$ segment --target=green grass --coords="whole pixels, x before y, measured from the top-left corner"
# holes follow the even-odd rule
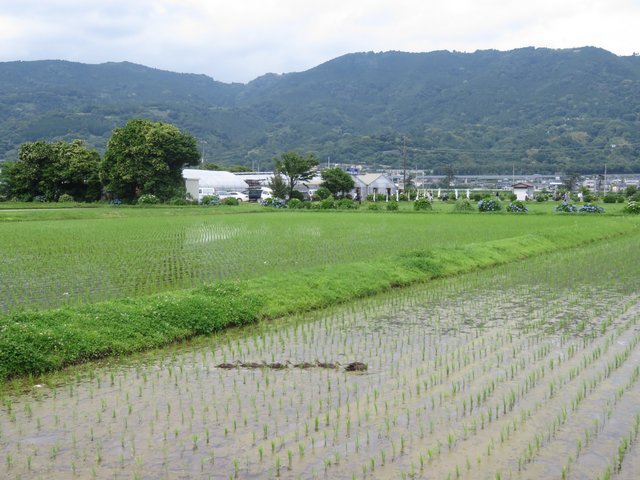
[[[0,236],[11,254],[13,274],[47,265],[51,272],[40,269],[41,278],[61,273],[75,280],[74,271],[85,260],[87,273],[96,268],[98,277],[113,281],[114,258],[135,286],[155,275],[155,261],[167,266],[166,288],[176,289],[182,271],[187,279],[196,279],[200,286],[161,293],[129,295],[126,289],[115,294],[130,298],[40,311],[15,311],[0,318],[0,378],[48,372],[75,363],[152,348],[183,339],[286,314],[315,309],[402,286],[518,260],[622,235],[638,235],[637,222],[624,218],[591,217],[480,215],[395,215],[352,213],[275,212],[258,215],[230,215],[206,217],[162,216],[151,214],[111,220],[82,220],[67,222],[25,222],[10,241]],[[188,248],[194,226],[209,225],[220,238],[208,243],[197,242]],[[195,273],[213,268],[227,268],[213,285],[202,285],[217,278],[201,278]],[[27,241],[34,232],[45,237],[39,241]],[[217,259],[203,266],[200,260]],[[183,260],[186,252],[194,256]]]

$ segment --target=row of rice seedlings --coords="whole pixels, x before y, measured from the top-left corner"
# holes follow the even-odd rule
[[[598,480],[609,480],[619,475],[622,471],[625,464],[625,459],[631,448],[637,441],[640,430],[640,413],[637,413],[630,424],[630,428],[620,438],[618,442],[616,451],[607,465],[598,476]],[[632,476],[638,472],[630,472]]]
[[[408,291],[399,299],[389,296],[358,304],[357,311],[345,311],[312,322],[302,316],[284,325],[264,325],[240,335],[220,335],[211,347],[183,354],[165,354],[147,364],[93,375],[55,390],[29,405],[13,402],[7,423],[2,419],[2,439],[15,439],[2,444],[12,475],[31,467],[33,472],[62,472],[71,464],[77,474],[128,478],[130,470],[158,472],[158,476],[181,472],[197,475],[213,470],[237,477],[264,474],[345,478],[418,472],[421,464],[431,472],[462,473],[480,456],[484,466],[490,456],[467,449],[468,439],[492,438],[502,432],[507,446],[530,419],[527,414],[541,398],[549,402],[560,398],[561,388],[552,396],[526,393],[527,380],[545,393],[549,383],[526,378],[544,365],[547,374],[560,375],[562,389],[583,348],[595,353],[597,337],[564,338],[560,333],[550,337],[509,317],[508,312],[526,312],[527,304],[517,305],[512,294],[492,293],[481,287],[484,278],[471,276],[444,283],[444,291]],[[261,362],[363,360],[371,367],[366,374],[349,374],[339,369],[259,368],[217,369],[218,362],[239,360]],[[484,391],[481,406],[470,409],[470,395],[476,399],[482,385],[492,385]],[[493,458],[503,454],[498,439],[488,448]],[[74,425],[81,427],[73,442],[63,433]],[[463,291],[470,301],[460,307],[456,298]],[[502,326],[491,320],[492,315],[509,320]],[[584,308],[601,308],[587,301]],[[532,317],[527,323],[537,324],[541,319]],[[480,312],[481,318],[469,318],[473,312]],[[523,286],[522,294],[535,294]],[[448,458],[459,459],[446,466]]]
[[[463,428],[458,437],[462,440],[466,440],[480,431],[488,432],[492,425],[496,425],[499,417],[502,418],[509,415],[515,405],[518,398],[532,386],[535,386],[537,377],[544,374],[545,365],[532,366],[532,373],[527,375],[521,386],[516,388],[511,386],[506,391],[506,395],[502,393],[501,401],[487,409],[482,409],[478,419],[474,418],[467,423],[463,423]],[[504,441],[505,430],[503,428],[500,432],[500,444]],[[507,424],[506,432],[509,433],[510,424]],[[505,377],[509,377],[510,373],[506,373]],[[516,424],[513,428],[517,428]],[[523,417],[523,420],[527,417]]]
[[[180,365],[181,368],[177,372],[173,371],[174,381],[174,385],[179,383],[176,379],[184,375],[183,365]],[[128,403],[127,410],[127,414],[128,416],[133,408],[130,403],[126,402]],[[112,413],[112,417],[118,418],[119,416],[116,410],[115,413]],[[94,394],[90,388],[89,393],[89,398]],[[74,396],[73,390],[74,389],[70,389],[70,394]],[[76,406],[80,403],[80,396],[77,401]],[[172,370],[170,369],[168,374],[172,375]],[[124,424],[126,428],[129,421],[127,418],[127,423]],[[269,379],[268,375],[266,380],[268,383]],[[223,385],[223,392],[224,390],[224,383]],[[347,396],[349,393],[347,390]],[[272,394],[273,396],[273,389]],[[221,373],[223,372],[218,372]],[[107,382],[102,382],[105,383]]]
[[[635,410],[635,398],[625,398],[626,392],[637,391],[638,387],[637,383],[640,376],[640,366],[627,364],[613,375],[600,387],[600,395],[596,395],[592,400],[586,399],[587,404],[582,407],[583,413],[576,415],[572,422],[559,434],[560,438],[553,442],[545,456],[553,455],[554,458],[562,458],[566,459],[560,471],[560,476],[566,478],[572,473],[574,464],[585,451],[587,455],[595,451],[600,459],[607,450],[607,445],[596,444],[600,433],[614,428],[618,431],[625,429],[629,419],[628,410]],[[585,382],[583,389],[576,396],[576,400],[572,403],[573,412],[578,409],[573,406],[578,400],[581,405],[588,390]],[[548,466],[548,460],[545,458],[535,466]],[[602,412],[595,420],[592,416],[595,411]],[[624,386],[614,387],[624,381]],[[617,424],[609,428],[611,421]],[[583,432],[579,435],[575,435],[576,431]],[[533,473],[537,470],[528,469]],[[621,408],[621,414],[616,412]],[[583,473],[578,472],[578,477]]]
[[[485,442],[487,457],[496,457],[494,450],[496,446],[508,445],[510,451],[523,441],[525,446],[524,453],[518,460],[518,470],[523,469],[530,458],[526,455],[535,453],[543,446],[545,439],[544,435],[540,435],[540,422],[546,417],[553,427],[548,429],[546,440],[549,441],[562,423],[566,421],[568,406],[566,405],[559,409],[549,407],[550,403],[556,398],[560,398],[561,388],[579,376],[581,371],[588,371],[591,362],[600,358],[600,347],[596,346],[582,357],[582,363],[576,366],[576,362],[569,363],[558,381],[554,380],[548,384],[555,387],[554,396],[545,391],[547,383],[541,382],[537,390],[543,390],[537,394],[533,391],[527,393],[526,398],[519,398],[522,389],[513,389],[514,394],[511,400],[514,404],[517,398],[520,418],[520,426],[514,421],[512,425],[514,433],[517,429],[520,436],[526,431],[525,421],[534,416],[536,429],[531,433],[535,437],[533,442],[524,440],[519,441],[510,430],[510,426],[507,419],[507,427],[499,429],[499,435],[494,431],[490,438]],[[556,375],[562,371],[557,363],[555,370],[546,369]],[[574,348],[570,345],[567,357],[570,359],[574,354],[570,353]],[[508,412],[508,404],[503,403],[501,410]],[[516,470],[512,463],[511,469]],[[549,412],[559,412],[557,415]],[[501,425],[497,421],[494,425]]]

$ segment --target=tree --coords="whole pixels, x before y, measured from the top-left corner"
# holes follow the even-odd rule
[[[3,175],[5,184],[3,188],[5,197],[15,197],[25,200],[30,200],[39,197],[47,201],[57,201],[62,194],[71,195],[76,201],[94,201],[99,199],[101,194],[101,187],[98,174],[100,159],[99,155],[96,151],[88,149],[80,139],[69,142],[60,141],[52,144],[43,141],[21,144],[18,161],[7,166]]]
[[[10,199],[16,196],[13,189],[14,185],[12,185],[13,179],[15,175],[15,168],[16,162],[4,162],[0,168],[0,201],[5,201]]]
[[[196,165],[200,157],[195,138],[191,134],[182,132],[174,125],[142,119],[133,119],[128,121],[125,127],[115,129],[108,143],[101,169],[102,180],[107,191],[113,195],[126,201],[133,201],[142,194],[154,194],[163,201],[185,192],[181,169],[186,165]]]
[[[346,196],[349,192],[355,188],[355,182],[352,176],[337,166],[336,168],[325,169],[320,173],[323,180],[320,186],[327,188],[333,196]]]
[[[581,181],[582,177],[579,173],[572,171],[567,173],[565,177],[562,179],[563,183],[567,189],[570,192],[576,189]]]
[[[275,169],[276,173],[281,174],[287,179],[287,190],[289,198],[298,182],[310,180],[314,176],[318,163],[318,159],[312,153],[303,156],[294,151],[289,151],[281,154],[280,158],[275,158]]]
[[[277,198],[284,200],[287,196],[289,192],[288,186],[284,179],[281,175],[277,174],[270,179],[269,184],[268,184],[272,191],[272,197]]]
[[[25,143],[20,146],[18,161],[8,168],[6,173],[7,195],[11,197],[16,197],[27,202],[36,198],[55,200],[55,189],[50,178],[54,169],[54,160],[51,145],[43,141],[38,141],[31,143]]]
[[[99,174],[100,157],[97,151],[86,148],[81,140],[75,140],[70,143],[64,142],[58,142],[52,145],[53,152],[56,158],[56,177],[58,184],[57,188],[60,194],[66,194],[72,196],[74,200],[82,202],[96,201],[100,199],[102,190]]]
[[[445,177],[442,181],[442,186],[445,188],[449,188],[454,184],[455,180],[455,170],[452,165],[447,165],[444,170]]]

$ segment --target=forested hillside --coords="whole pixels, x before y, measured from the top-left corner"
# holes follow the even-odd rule
[[[59,61],[0,63],[0,158],[14,159],[20,142],[80,138],[102,151],[113,128],[121,126],[132,116],[170,122],[201,139],[207,160],[223,164],[240,164],[263,168],[272,167],[272,157],[288,149],[315,152],[323,161],[400,166],[406,158],[407,165],[442,172],[450,169],[461,174],[508,172],[514,165],[519,172],[601,172],[606,162],[609,171],[640,172],[640,56],[620,57],[600,49],[588,47],[569,50],[557,50],[528,48],[508,51],[406,53],[400,52],[348,54],[304,72],[281,75],[267,74],[247,84],[223,84],[203,75],[171,73],[128,63],[89,65]]]

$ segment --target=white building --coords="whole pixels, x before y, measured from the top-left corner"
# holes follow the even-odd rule
[[[354,198],[366,200],[369,195],[375,195],[379,194],[384,195],[388,199],[396,195],[397,187],[391,178],[384,174],[379,173],[375,174],[369,174],[353,175],[354,182],[355,180]]]
[[[220,191],[237,191],[242,192],[248,190],[248,184],[243,180],[231,172],[193,169],[184,169],[182,173],[184,179],[187,192],[193,199],[199,199],[205,195],[212,195]]]
[[[512,190],[515,195],[519,201],[533,200],[534,196],[534,185],[524,182],[520,182],[512,185]]]

